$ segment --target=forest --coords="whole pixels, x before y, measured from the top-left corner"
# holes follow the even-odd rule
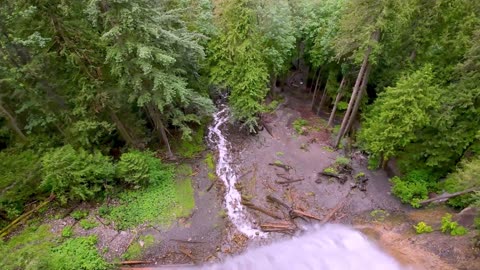
[[[358,149],[367,155],[369,170],[380,170],[393,162],[398,168],[399,174],[391,179],[392,193],[404,203],[416,208],[432,194],[462,192],[445,203],[458,210],[471,206],[480,206],[480,1],[474,0],[95,0],[4,0],[0,5],[0,237],[6,237],[46,204],[66,210],[82,202],[102,203],[113,198],[131,200],[142,194],[156,198],[168,210],[172,205],[192,202],[178,195],[176,178],[192,169],[179,164],[196,157],[206,149],[205,137],[220,94],[227,93],[233,125],[249,136],[255,136],[264,127],[264,116],[281,102],[280,94],[273,89],[283,87],[301,66],[306,68],[307,77],[304,83],[311,102],[309,110],[327,120],[333,149]],[[90,237],[61,240],[49,260],[27,264],[23,261],[7,260],[0,262],[6,269],[107,269],[107,264],[94,254],[87,258],[94,266],[72,264],[61,250],[91,246],[95,241]],[[125,229],[149,219],[130,220],[120,209],[107,209],[105,214]],[[0,244],[2,253],[12,248],[5,242]],[[26,258],[33,250],[21,254]]]

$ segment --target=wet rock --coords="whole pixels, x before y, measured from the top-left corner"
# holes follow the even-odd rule
[[[453,220],[457,222],[461,225],[465,227],[470,227],[470,228],[474,227],[474,222],[475,218],[480,216],[480,208],[476,207],[468,207],[464,209],[459,213],[454,216]]]

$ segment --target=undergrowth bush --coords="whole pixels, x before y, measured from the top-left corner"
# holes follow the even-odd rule
[[[302,135],[303,135],[304,131],[304,129],[303,128],[308,125],[308,121],[304,119],[300,118],[298,118],[292,123],[293,127],[297,134]]]
[[[409,173],[403,178],[396,176],[389,180],[393,183],[392,189],[392,193],[396,196],[400,198],[403,203],[410,203],[414,207],[418,208],[420,206],[419,202],[428,198],[428,191],[434,189],[436,184],[435,179],[428,171],[416,170]]]
[[[153,152],[146,151],[142,152],[138,151],[131,151],[122,155],[117,165],[117,177],[121,179],[125,182],[129,184],[134,185],[136,188],[157,182],[163,178],[162,174],[162,170],[163,166],[158,158],[155,157]]]
[[[118,229],[127,229],[143,223],[157,223],[167,225],[177,217],[189,215],[194,206],[194,201],[193,188],[191,182],[192,168],[187,165],[183,165],[177,169],[177,178],[175,179],[174,169],[170,166],[166,166],[162,165],[158,169],[156,181],[150,185],[136,190],[128,190],[124,191],[118,195],[119,204],[110,208],[106,213],[106,218],[114,221]]]
[[[109,184],[113,179],[115,171],[114,167],[109,157],[104,156],[99,152],[89,153],[83,149],[75,150],[70,144],[56,149],[42,156],[42,181],[41,186],[54,193],[63,204],[70,200],[87,200],[92,199],[103,190],[105,185]]]
[[[417,234],[429,233],[433,231],[432,227],[428,225],[424,222],[419,222],[418,224],[413,226],[415,229]]]
[[[52,249],[51,253],[48,259],[49,269],[56,270],[78,269],[89,270],[105,270],[109,268],[109,264],[99,255],[95,245],[97,242],[97,237],[93,235],[85,237],[80,237],[67,240],[59,246]]]
[[[451,220],[452,219],[452,215],[450,214],[446,214],[446,215],[442,217],[441,224],[441,231],[444,233],[449,233],[453,236],[460,236],[465,234],[468,232],[466,228]]]
[[[205,127],[201,127],[192,133],[190,140],[183,138],[179,139],[173,143],[173,147],[176,153],[182,157],[187,158],[192,158],[200,153],[205,150],[205,144],[203,140],[205,133]]]
[[[40,156],[30,150],[17,153],[12,149],[10,150],[4,150],[0,152],[0,216],[6,217],[8,219],[14,219],[22,213],[24,209],[24,205],[28,202],[41,191],[37,188],[40,182],[40,175],[39,171],[40,167]]]
[[[22,231],[5,242],[0,241],[0,269],[11,270],[15,269],[30,270],[76,270],[80,269],[87,270],[99,270],[108,269],[110,266],[98,253],[95,245],[97,241],[96,236],[92,236],[66,239],[63,243],[61,238],[57,238],[51,231],[50,225],[42,225],[38,227],[34,226],[28,226]],[[70,237],[71,233],[66,233],[63,237]],[[64,230],[66,229],[71,227],[67,226]]]

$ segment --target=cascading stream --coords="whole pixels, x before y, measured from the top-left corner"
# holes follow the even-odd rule
[[[222,180],[226,187],[225,198],[227,213],[231,221],[239,231],[251,238],[260,236],[261,237],[266,235],[257,229],[253,228],[252,224],[247,217],[245,209],[241,203],[241,195],[234,185],[237,181],[237,176],[234,169],[232,167],[232,157],[230,151],[231,146],[222,131],[224,124],[229,120],[230,114],[229,108],[224,103],[220,104],[217,112],[213,116],[214,119],[212,124],[209,128],[208,136],[208,140],[210,144],[218,149],[218,159],[216,167],[216,175]]]

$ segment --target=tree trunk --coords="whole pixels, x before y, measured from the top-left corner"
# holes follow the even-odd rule
[[[327,78],[326,84],[324,88],[324,90],[320,101],[319,106],[317,110],[317,115],[319,115],[322,108],[323,107],[327,97],[327,90],[328,80]]]
[[[369,76],[371,69],[371,64],[368,64],[363,78],[362,83],[353,108],[351,115],[349,118],[348,122],[343,135],[348,133],[352,126],[355,119],[364,94],[365,94]]]
[[[25,135],[22,131],[17,122],[14,116],[5,108],[1,102],[0,103],[0,115],[3,115],[7,120],[7,122],[10,127],[18,136],[22,140],[26,141],[27,139]]]
[[[365,53],[364,58],[353,89],[351,98],[346,112],[342,121],[340,131],[335,141],[335,147],[338,147],[340,141],[345,133],[346,127],[356,101],[357,95],[361,93],[359,93],[361,83],[368,65],[369,57],[372,50],[372,46],[368,46]],[[380,35],[380,31],[376,30],[372,35],[372,39],[378,42]]]
[[[130,147],[137,148],[137,143],[136,145],[135,141],[123,123],[119,118],[115,112],[111,109],[110,110],[110,116],[111,118],[114,122],[120,135],[122,138]]]
[[[333,126],[333,122],[338,104],[341,99],[343,96],[343,89],[345,82],[345,76],[343,76],[342,80],[339,87],[337,95],[335,100],[334,105],[331,112],[328,123],[327,127],[331,127]]]
[[[169,157],[174,157],[173,153],[170,146],[168,138],[166,133],[165,128],[161,119],[160,113],[157,110],[154,105],[150,104],[151,105],[147,105],[147,109],[150,116],[154,124],[155,128],[159,133],[160,137],[164,142],[167,148],[168,153]]]
[[[313,110],[315,104],[316,96],[318,91],[320,78],[321,78],[321,70],[322,72],[321,68],[318,73],[318,74],[315,85],[314,90],[313,96],[312,98],[311,109]]]

